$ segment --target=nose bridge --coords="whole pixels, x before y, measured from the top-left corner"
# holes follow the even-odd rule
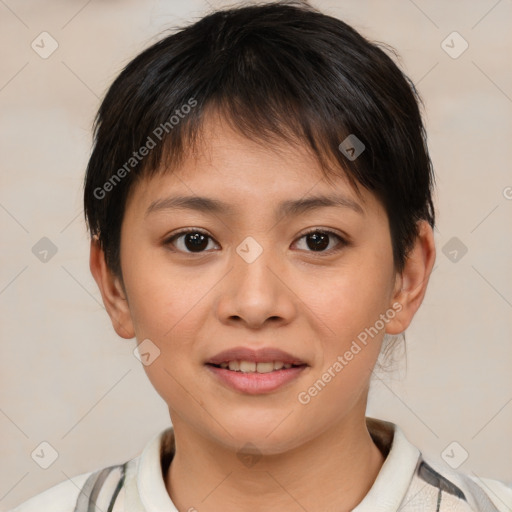
[[[248,297],[253,296],[256,298],[262,293],[269,301],[274,295],[273,288],[277,285],[275,274],[270,270],[275,263],[276,259],[272,252],[269,242],[269,236],[263,241],[263,237],[259,237],[259,242],[254,236],[247,236],[236,248],[236,255],[233,255],[235,268],[234,269],[234,277],[238,284],[237,286],[238,296],[245,295]]]
[[[220,300],[220,307],[218,312],[224,321],[236,317],[253,327],[263,324],[270,317],[288,318],[292,312],[290,299],[287,295],[287,287],[279,280],[280,266],[277,255],[273,251],[269,244],[270,237],[259,237],[259,241],[253,236],[247,236],[236,248],[232,255],[233,267],[228,276],[227,287],[223,289],[223,295]]]

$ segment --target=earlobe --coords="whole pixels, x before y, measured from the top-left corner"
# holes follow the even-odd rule
[[[110,317],[114,329],[119,336],[126,339],[133,339],[135,335],[129,307],[125,292],[119,278],[113,275],[111,271],[106,264],[104,252],[96,236],[91,239],[89,266],[92,274],[100,290],[105,307]]]
[[[430,225],[423,220],[418,223],[418,235],[413,246],[408,255],[402,272],[396,276],[395,287],[391,303],[398,302],[401,306],[401,311],[387,324],[386,333],[391,334],[400,334],[409,326],[425,295],[429,279],[434,265],[436,252],[433,231]]]

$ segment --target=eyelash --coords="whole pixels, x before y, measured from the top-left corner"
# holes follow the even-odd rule
[[[314,255],[329,255],[337,252],[349,245],[349,242],[344,238],[331,230],[319,228],[314,228],[302,234],[296,239],[299,240],[310,234],[317,233],[326,234],[334,237],[339,240],[338,246],[333,249],[330,249],[326,251],[305,251],[313,254]],[[197,233],[202,234],[213,240],[215,240],[208,233],[200,229],[194,228],[188,228],[175,233],[164,241],[164,245],[170,245],[176,239],[184,235],[191,233]],[[178,250],[177,252],[180,252],[191,255],[200,255],[208,251],[197,252],[197,253]]]

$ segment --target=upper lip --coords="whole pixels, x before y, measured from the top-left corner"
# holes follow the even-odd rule
[[[279,361],[287,364],[304,365],[306,363],[300,359],[288,353],[276,348],[268,347],[255,350],[245,347],[237,347],[225,350],[215,355],[206,361],[206,364],[213,364],[218,365],[226,362],[238,360],[256,362]]]

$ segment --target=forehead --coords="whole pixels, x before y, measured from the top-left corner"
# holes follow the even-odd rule
[[[255,181],[260,182],[263,178],[268,185],[281,179],[291,180],[290,185],[297,181],[303,183],[307,181],[318,182],[323,176],[319,163],[309,148],[304,143],[291,136],[289,142],[270,134],[266,138],[261,132],[256,136],[244,135],[231,124],[230,120],[215,111],[206,115],[195,144],[189,148],[186,160],[178,170],[178,174],[185,175],[193,179],[194,170],[199,172],[208,170],[214,174],[222,172],[224,177],[235,179],[239,176],[243,176],[245,182]],[[274,170],[279,169],[281,173],[269,172],[269,168]],[[344,173],[341,169],[337,172],[343,177]],[[246,168],[248,172],[241,172]]]
[[[229,121],[220,115],[208,114],[204,119],[201,129],[198,133],[193,145],[187,147],[183,158],[178,166],[173,166],[171,161],[166,165],[161,165],[155,176],[144,176],[139,183],[141,191],[157,188],[164,182],[179,185],[199,183],[203,186],[227,187],[230,183],[240,194],[245,191],[250,192],[265,187],[268,193],[273,187],[285,184],[291,189],[297,187],[313,186],[325,180],[320,163],[309,147],[292,137],[290,142],[273,137],[263,141],[261,137],[251,138],[242,134],[230,125]],[[332,169],[336,174],[333,179],[339,184],[352,188],[343,170],[333,165]]]
[[[303,203],[297,211],[307,209],[304,200],[322,196],[322,201],[310,201],[309,206],[317,206],[328,197],[328,201],[348,204],[355,211],[359,209],[365,211],[374,199],[369,191],[354,189],[343,170],[334,166],[327,180],[319,161],[306,144],[295,140],[289,142],[275,138],[270,142],[248,138],[232,127],[226,119],[219,116],[207,116],[195,144],[189,148],[180,165],[173,168],[162,166],[154,176],[144,178],[132,188],[130,197],[137,196],[135,204],[138,209],[144,207],[144,213],[155,208],[155,204],[167,201],[167,206],[174,206],[183,201],[183,197],[197,196],[223,198],[216,203],[196,200],[194,205],[214,213],[229,213],[228,204],[233,206],[231,213],[248,208],[266,208],[280,203],[282,212],[292,214],[299,199],[303,197]],[[174,199],[168,200],[172,192]]]

